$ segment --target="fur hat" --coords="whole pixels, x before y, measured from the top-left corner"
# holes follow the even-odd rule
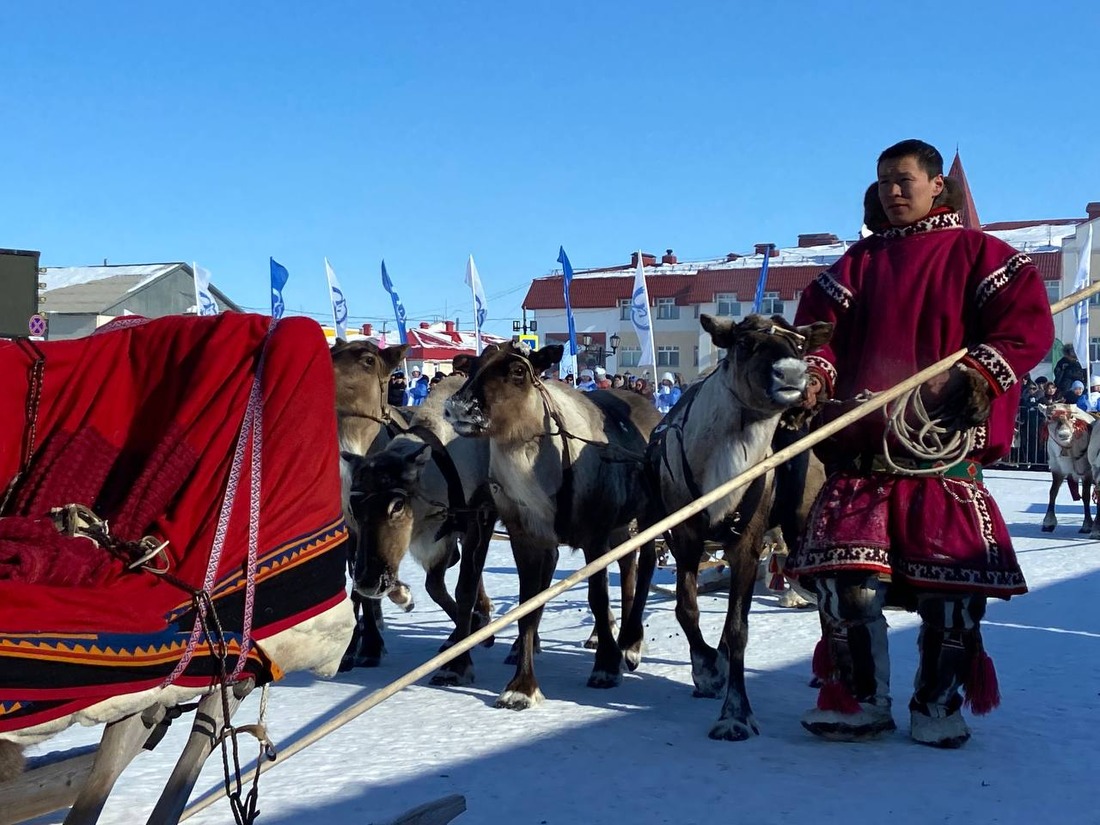
[[[662,382],[667,380],[670,384],[675,383],[673,374],[670,372],[664,372],[661,378]]]
[[[580,371],[580,377],[583,379],[590,379],[594,378],[594,374],[592,370],[587,368]]]
[[[595,369],[595,377],[600,378],[605,377],[607,373],[605,368],[601,366],[597,366]]]
[[[1084,390],[1085,386],[1083,382],[1079,380],[1074,380],[1071,385],[1071,390],[1079,389]]]

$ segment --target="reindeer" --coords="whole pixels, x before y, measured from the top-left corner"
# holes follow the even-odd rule
[[[1052,532],[1057,525],[1055,502],[1063,480],[1067,480],[1072,499],[1082,499],[1084,518],[1079,533],[1092,533],[1094,524],[1090,504],[1090,496],[1093,479],[1093,471],[1090,462],[1090,430],[1095,418],[1073,405],[1065,404],[1053,404],[1046,408],[1046,423],[1048,438],[1048,463],[1052,476],[1047,510],[1042,522],[1041,532]]]
[[[373,341],[361,340],[350,342],[339,340],[330,350],[336,382],[336,408],[339,444],[342,455],[364,455],[384,447],[395,434],[405,429],[406,423],[402,413],[387,404],[387,382],[391,373],[404,359],[408,345],[380,349]],[[378,667],[385,649],[381,633],[383,625],[381,602],[377,599],[366,599],[353,588],[351,595],[356,619],[356,626],[351,643],[341,665],[342,672],[357,667]],[[346,457],[340,464],[344,514],[351,534],[350,549],[354,553],[358,525],[350,507],[351,469]],[[389,590],[392,600],[407,611],[413,607],[408,587],[402,584]],[[349,557],[349,571],[354,579],[353,559]]]
[[[714,372],[686,392],[653,433],[647,455],[654,500],[646,522],[652,524],[768,457],[782,412],[803,400],[808,377],[802,356],[828,342],[833,325],[821,322],[795,329],[780,316],[750,316],[739,323],[702,314],[701,325],[717,347],[729,350]],[[726,691],[720,717],[709,733],[711,738],[737,741],[758,733],[745,687],[744,664],[748,618],[764,532],[769,525],[774,482],[771,472],[734,491],[665,534],[676,561],[676,615],[689,642],[695,697],[716,698]],[[731,577],[728,611],[718,650],[708,645],[700,631],[697,586],[699,565],[707,539],[722,542]],[[639,566],[638,591],[646,593],[653,567],[643,552]]]
[[[589,563],[629,536],[628,525],[642,513],[646,498],[641,468],[647,435],[661,418],[652,403],[634,393],[610,390],[581,393],[556,383],[542,383],[538,374],[561,360],[563,347],[553,344],[533,352],[525,346],[511,343],[490,347],[468,365],[469,379],[445,404],[445,414],[460,434],[490,440],[490,489],[509,534],[520,580],[520,599],[525,602],[550,585],[561,542],[580,549]],[[631,644],[616,640],[610,608],[606,570],[591,576],[588,593],[598,639],[594,666],[587,685],[597,689],[619,685],[624,657],[629,669],[636,669],[641,657],[641,616],[635,592],[636,560],[632,554],[620,562],[624,624],[623,635],[637,623]],[[543,698],[534,673],[533,659],[541,608],[520,620],[515,674],[498,699],[495,706],[519,710],[536,706]],[[647,551],[656,556],[651,542]]]
[[[384,448],[364,457],[347,452],[342,455],[352,470],[351,505],[358,529],[354,568],[354,589],[362,597],[378,601],[398,586],[398,569],[408,551],[425,570],[427,592],[455,623],[455,630],[443,646],[443,650],[489,621],[493,608],[480,580],[497,515],[488,489],[489,445],[485,440],[461,438],[443,417],[443,403],[465,380],[455,375],[441,382],[409,419],[407,431],[394,437]],[[444,666],[432,679],[432,684],[471,684],[474,677],[472,662],[468,652]],[[457,537],[462,536],[461,564],[456,592],[457,600],[450,596],[443,576],[458,554]]]

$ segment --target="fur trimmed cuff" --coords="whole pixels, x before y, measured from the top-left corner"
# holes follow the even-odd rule
[[[962,358],[962,363],[980,373],[988,382],[995,397],[1002,395],[1018,380],[1016,374],[1008,363],[998,351],[989,345],[982,344],[970,349],[967,355]]]

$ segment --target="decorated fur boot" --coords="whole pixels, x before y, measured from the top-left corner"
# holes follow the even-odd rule
[[[816,707],[804,714],[800,722],[810,733],[832,741],[870,741],[892,732],[897,728],[892,716],[889,692],[889,664],[885,620],[880,618],[877,622],[849,627],[832,625],[814,653],[814,674],[823,681]]]
[[[999,705],[1000,699],[996,675],[992,661],[984,650],[977,618],[968,616],[963,629],[944,630],[928,624],[929,612],[922,610],[922,617],[927,618],[918,638],[919,662],[913,697],[909,703],[912,739],[918,743],[934,747],[950,749],[959,748],[969,740],[971,733],[962,712],[964,705],[977,715],[985,714]],[[961,615],[961,610],[937,610],[935,615]],[[970,610],[969,605],[964,602],[961,609]]]

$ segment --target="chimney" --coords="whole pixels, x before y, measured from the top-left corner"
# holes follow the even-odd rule
[[[672,249],[666,249],[666,253],[662,256],[661,261],[662,265],[673,265],[678,262],[677,258],[674,254]]]
[[[370,337],[372,334],[372,323],[364,323],[361,328],[361,334],[366,337]]]
[[[767,254],[771,257],[775,257],[779,255],[779,251],[774,244],[758,243],[754,247],[754,255],[762,255]]]
[[[650,267],[658,265],[656,256],[650,253],[641,252],[642,261],[642,265]],[[631,253],[631,267],[636,267],[638,264],[638,252]]]
[[[731,252],[726,254],[726,262],[732,262],[738,260],[741,256],[739,253]]]
[[[1091,202],[1086,205],[1086,210],[1089,220],[1094,220],[1100,217],[1100,202]]]
[[[419,328],[425,330],[430,329],[431,324],[430,323],[425,321],[421,321],[420,323],[419,321]]]
[[[451,320],[444,320],[444,331],[449,334],[453,334],[456,330],[455,326],[455,322]]]
[[[839,243],[839,239],[835,234],[829,233],[812,233],[810,234],[800,234],[798,237],[798,248],[804,248],[816,246],[829,245]]]

